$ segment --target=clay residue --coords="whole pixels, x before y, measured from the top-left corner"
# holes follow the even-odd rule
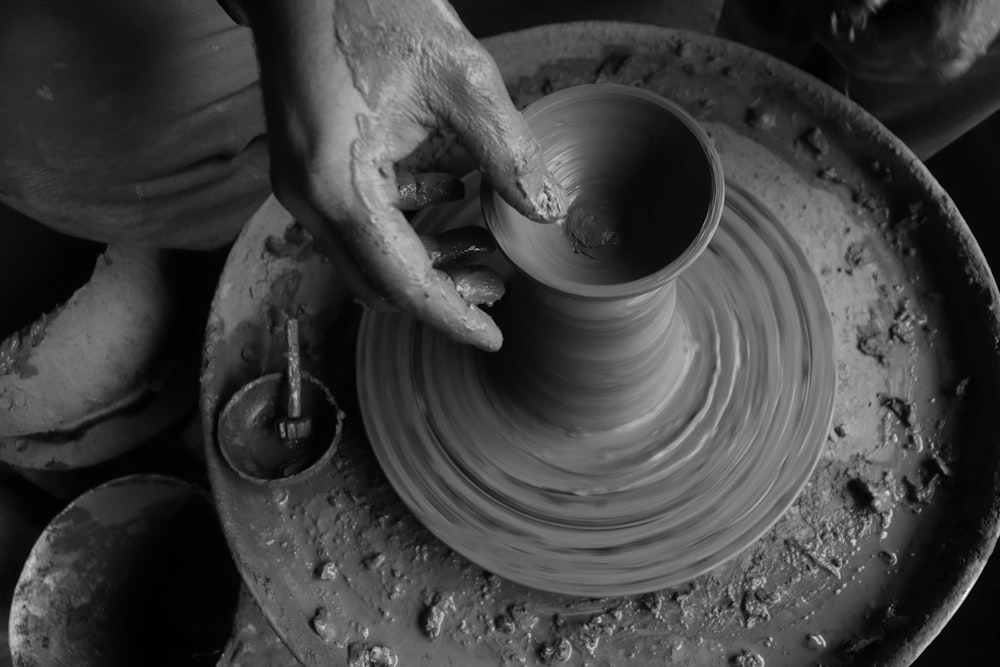
[[[939,518],[948,494],[928,493],[912,503],[921,488],[948,489],[956,462],[946,455],[961,417],[966,385],[971,395],[982,389],[971,368],[943,369],[942,359],[956,359],[946,328],[934,343],[938,354],[929,354],[919,325],[910,344],[891,331],[899,299],[867,288],[902,283],[916,308],[923,309],[935,285],[902,273],[888,248],[902,257],[913,248],[883,225],[887,200],[872,193],[851,162],[842,159],[842,139],[830,133],[829,163],[818,172],[812,155],[802,150],[810,174],[828,174],[817,184],[845,202],[834,214],[801,215],[798,205],[808,198],[790,197],[777,160],[765,156],[760,178],[778,210],[788,198],[790,229],[805,238],[810,259],[823,258],[827,267],[844,267],[850,243],[865,243],[873,250],[849,272],[825,274],[821,278],[837,327],[839,398],[834,430],[825,457],[792,507],[767,534],[734,559],[688,584],[637,597],[583,600],[527,590],[484,572],[437,541],[409,514],[382,475],[367,444],[357,437],[343,447],[327,477],[306,488],[294,489],[286,503],[246,501],[261,516],[276,514],[279,519],[261,521],[250,535],[292,578],[307,582],[295,593],[324,604],[347,604],[355,623],[342,623],[352,641],[390,647],[405,663],[429,656],[439,666],[531,664],[571,654],[567,664],[604,663],[722,664],[766,659],[769,664],[853,664],[873,662],[871,652],[909,642],[926,611],[919,606],[930,599],[913,577],[942,572],[939,561],[923,555],[950,535]],[[743,134],[746,99],[742,81],[759,81],[753,62],[712,62],[710,51],[699,45],[688,56],[697,60],[700,71],[731,88],[718,94],[715,115]],[[608,69],[613,81],[639,80],[685,104],[704,97],[706,86],[678,82],[674,56],[637,54]],[[514,88],[518,102],[525,103],[552,89],[593,80],[597,58],[553,61]],[[856,336],[876,301],[889,346],[884,366],[864,358]],[[440,591],[452,596],[456,607],[444,616],[440,634],[432,642],[421,629],[423,615]],[[791,151],[807,128],[776,104],[775,132],[766,137]],[[880,407],[879,392],[911,402],[915,407],[906,426],[888,406]],[[334,581],[316,581],[316,567],[332,559],[344,568]],[[386,566],[371,572],[363,561],[375,551],[386,554]],[[906,434],[921,428],[926,440],[922,452],[908,446]],[[931,326],[950,323],[945,307],[928,317]],[[729,154],[731,173],[754,177]],[[594,659],[585,650],[597,638]],[[850,191],[859,194],[851,207]]]
[[[271,235],[266,238],[264,247],[267,252],[277,258],[290,259],[301,261],[308,259],[309,255],[316,250],[311,236],[300,223],[296,222],[289,225],[281,236]]]
[[[30,378],[38,373],[37,368],[29,362],[33,349],[39,345],[44,338],[48,322],[56,313],[44,315],[38,320],[7,337],[0,345],[0,376],[13,374],[22,379]]]
[[[365,314],[358,352],[358,392],[373,443],[395,488],[434,533],[485,568],[527,585],[577,595],[610,595],[686,580],[729,558],[774,522],[806,478],[826,438],[835,382],[831,327],[816,280],[800,256],[794,255],[783,227],[738,186],[733,186],[712,247],[674,283],[638,296],[596,299],[538,288],[523,280],[495,314],[508,333],[508,345],[494,363],[465,353],[450,341],[389,314]],[[463,503],[443,511],[456,495]]]
[[[566,219],[563,225],[574,252],[593,258],[595,252],[621,243],[621,232],[620,215],[607,205],[598,204],[586,205],[578,202],[571,205]]]
[[[387,99],[398,94],[405,68],[426,66],[426,61],[445,56],[444,45],[461,43],[469,37],[451,7],[437,0],[422,4],[376,2],[372,0],[360,0],[338,6],[335,24],[337,48],[343,55],[351,73],[355,87],[362,94],[370,109],[383,108]]]

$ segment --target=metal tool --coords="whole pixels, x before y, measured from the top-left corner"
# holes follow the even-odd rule
[[[286,416],[278,421],[277,426],[279,435],[285,444],[291,446],[304,439],[309,437],[312,431],[312,421],[310,417],[302,415],[302,393],[301,366],[299,344],[299,321],[294,318],[290,318],[286,321],[287,363],[286,381],[287,395],[287,411]]]
[[[261,376],[242,386],[229,400],[219,417],[218,438],[223,457],[237,474],[247,480],[268,485],[283,485],[304,479],[320,469],[333,455],[339,442],[344,416],[328,388],[301,367],[298,320],[290,317],[286,323],[286,370]]]

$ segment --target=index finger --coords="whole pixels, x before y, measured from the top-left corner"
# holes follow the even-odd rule
[[[502,335],[498,327],[486,313],[464,300],[447,274],[434,268],[424,244],[400,211],[391,205],[382,205],[365,211],[364,220],[336,222],[340,239],[365,277],[385,299],[391,305],[442,331],[454,339],[490,351],[498,350],[502,344]]]

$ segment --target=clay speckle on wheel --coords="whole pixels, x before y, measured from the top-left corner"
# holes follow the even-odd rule
[[[209,464],[220,512],[248,584],[284,639],[307,666],[337,664],[345,651],[325,644],[307,625],[318,605],[336,605],[371,634],[366,641],[345,617],[340,624],[351,640],[391,647],[403,664],[465,667],[538,662],[539,648],[564,638],[574,647],[568,664],[723,664],[746,651],[773,665],[882,663],[908,665],[938,631],[967,592],[996,539],[996,484],[998,434],[987,399],[999,388],[997,292],[984,261],[952,203],[915,159],[880,126],[842,98],[775,61],[720,40],[647,26],[583,24],[549,27],[494,39],[490,45],[519,107],[570,85],[593,82],[600,63],[614,54],[621,65],[607,80],[644,86],[697,111],[700,99],[716,103],[701,119],[722,157],[726,171],[784,225],[815,270],[832,319],[837,358],[836,432],[803,492],[773,527],[738,556],[692,581],[657,591],[663,601],[656,616],[634,596],[582,600],[538,592],[490,575],[446,547],[416,521],[384,478],[360,429],[357,407],[348,410],[349,433],[327,472],[290,490],[287,502],[278,505],[269,494],[247,492],[220,465],[209,428],[222,400],[251,373],[275,370],[266,312],[270,306],[309,311],[315,361],[335,374],[351,364],[355,320],[346,314],[342,282],[328,263],[262,258],[266,236],[283,234],[289,218],[267,214],[249,225],[230,258],[214,311],[204,387]],[[874,316],[887,333],[904,297],[917,315],[912,344],[890,338],[884,365],[857,350],[857,330]],[[426,145],[404,168],[465,173],[474,166],[447,134]],[[455,617],[432,642],[419,629],[419,616],[439,590],[454,594]],[[848,482],[856,478],[893,497],[892,515],[859,506]],[[612,636],[600,638],[594,659],[584,651],[585,627],[593,616],[622,612]],[[523,605],[538,621],[503,634],[494,623],[514,605]],[[774,129],[756,130],[744,124],[745,110],[755,102],[776,113]],[[880,393],[913,403],[912,427],[905,426],[878,401]],[[820,159],[800,141],[811,127],[821,127],[830,147]],[[276,277],[289,270],[303,272],[301,290],[268,293]],[[374,550],[385,553],[397,572],[369,572],[361,561]],[[336,582],[316,581],[315,568],[326,559],[343,565]],[[694,74],[681,72],[675,48],[690,43]],[[848,271],[847,250],[851,244],[864,244],[863,260]],[[353,395],[351,377],[331,382],[338,398]],[[828,647],[812,652],[803,641],[810,634],[823,634]],[[904,445],[919,431],[922,452]]]

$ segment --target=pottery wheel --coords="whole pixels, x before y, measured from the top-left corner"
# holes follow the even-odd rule
[[[676,311],[663,325],[664,352],[647,363],[663,367],[664,395],[647,415],[620,426],[589,430],[548,418],[523,401],[505,368],[517,367],[503,350],[494,357],[455,343],[402,314],[370,313],[364,318],[359,339],[358,382],[366,429],[383,469],[416,516],[444,542],[488,570],[525,585],[567,594],[594,596],[646,592],[691,579],[737,554],[769,528],[788,507],[815,467],[828,428],[833,403],[834,369],[831,325],[818,284],[806,260],[779,222],[750,195],[729,183],[725,210],[718,231],[707,251],[678,278]],[[479,222],[474,196],[472,202],[436,210],[415,223],[424,233]],[[498,307],[500,327],[531,326]],[[637,317],[658,318],[655,302],[638,310]],[[517,299],[517,284],[508,298]]]
[[[513,664],[620,665],[632,664],[909,665],[944,625],[968,592],[996,540],[1000,428],[994,401],[999,389],[1000,294],[958,211],[918,161],[877,123],[841,96],[775,60],[718,39],[651,26],[580,24],[550,26],[487,41],[519,108],[568,86],[605,81],[641,86],[682,104],[708,131],[732,184],[719,244],[731,222],[768,224],[772,213],[806,256],[832,319],[837,383],[831,428],[812,476],[777,523],[737,556],[690,581],[643,595],[592,599],[543,592],[485,572],[435,538],[401,501],[372,451],[355,399],[357,312],[335,267],[318,254],[293,218],[272,199],[250,220],[232,250],[217,293],[207,334],[202,403],[208,467],[219,514],[244,581],[277,633],[302,663],[314,667],[349,664],[352,647],[389,646],[402,664],[462,667]],[[308,479],[276,491],[242,480],[221,458],[215,428],[222,407],[240,387],[261,375],[284,370],[284,314],[295,314],[303,324],[303,367],[325,381],[346,411],[344,438],[330,464]],[[428,383],[412,373],[426,344],[404,319],[405,332],[375,365],[393,383]],[[439,142],[400,167],[409,171],[469,172],[472,162]],[[455,224],[480,219],[480,203],[472,198],[457,207],[427,211],[421,225]],[[440,404],[448,424],[459,417],[458,391],[436,383],[431,393],[408,388],[412,396]],[[707,468],[736,456],[702,452]],[[758,420],[751,401],[744,393],[744,420]],[[792,276],[799,270],[764,262],[765,269]],[[773,401],[792,401],[791,388],[769,395]],[[458,374],[456,358],[433,372]],[[421,446],[409,433],[392,447]],[[514,283],[498,308],[516,303]],[[754,246],[737,242],[739,253],[757,256]],[[683,556],[665,551],[661,557],[678,565]],[[418,413],[410,404],[392,417]],[[778,455],[765,443],[757,456]],[[826,349],[819,338],[810,341],[812,351]],[[815,289],[791,282],[801,295]],[[479,416],[461,421],[470,430]],[[490,532],[490,545],[504,543]]]

